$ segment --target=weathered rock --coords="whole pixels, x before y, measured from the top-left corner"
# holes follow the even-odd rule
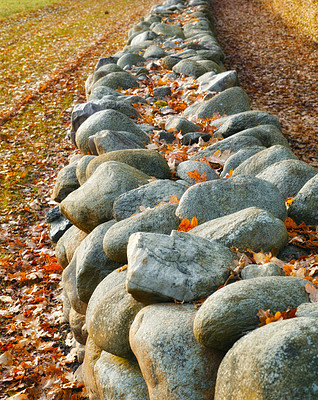
[[[166,97],[171,95],[171,90],[170,86],[160,86],[158,87],[153,89],[153,95],[155,99],[162,99],[166,98]]]
[[[168,180],[157,180],[127,192],[119,196],[115,201],[113,207],[113,214],[116,220],[119,221],[129,217],[133,214],[138,213],[141,211],[140,207],[147,209],[148,208],[152,208],[163,202],[169,202],[172,196],[176,196],[178,200],[179,200],[187,188],[174,181]]]
[[[225,177],[232,169],[233,172],[235,168],[236,168],[243,162],[255,154],[266,149],[266,147],[262,146],[253,146],[251,147],[245,147],[239,150],[235,153],[229,156],[229,158],[225,161],[221,175],[221,177]]]
[[[118,98],[117,99],[123,96],[122,94],[115,90],[107,86],[97,86],[93,88],[92,88],[90,93],[91,94],[87,95],[87,99],[89,102],[99,100],[105,97],[106,96],[114,96],[114,98]]]
[[[108,161],[100,165],[89,179],[79,188],[64,199],[60,206],[61,213],[75,225],[87,233],[91,231],[97,226],[102,223],[112,219],[112,209],[114,200],[121,194],[144,184],[148,183],[149,176],[134,168],[126,164],[113,161]]]
[[[88,178],[93,174],[94,174],[97,168],[102,164],[110,161],[123,163],[144,173],[148,175],[153,176],[157,178],[162,179],[170,178],[171,172],[166,161],[163,156],[156,151],[145,149],[130,149],[128,150],[119,150],[108,153],[103,154],[97,157],[88,165],[86,174]]]
[[[172,55],[168,55],[161,60],[161,64],[165,69],[172,70],[173,66],[177,64],[181,60],[180,57],[179,57]]]
[[[84,382],[87,394],[90,400],[100,400],[100,396],[96,382],[94,370],[94,366],[101,355],[102,350],[98,347],[90,337],[87,337],[86,348],[82,369],[83,381]]]
[[[196,143],[198,143],[200,140],[201,139],[204,141],[208,141],[211,139],[211,135],[210,133],[200,132],[191,132],[184,134],[182,138],[182,144],[185,145],[190,145]]]
[[[96,345],[105,351],[120,357],[133,358],[129,343],[129,329],[136,315],[145,305],[135,300],[125,289],[125,282],[127,271],[118,269],[110,274],[98,285],[90,299],[87,309],[86,316],[86,324],[89,335],[94,341]]]
[[[280,311],[284,311],[288,308],[292,309],[305,302],[308,302],[309,296],[305,289],[307,281],[301,278],[282,276],[272,276],[243,280],[239,281],[224,287],[211,295],[204,303],[197,314],[194,323],[194,333],[197,340],[205,346],[221,350],[227,350],[242,336],[249,331],[257,328],[259,324],[259,320],[257,314],[260,309],[266,310],[270,309],[273,312]]]
[[[89,137],[89,144],[92,154],[98,155],[114,151],[121,150],[144,148],[144,144],[138,139],[139,138],[130,132],[118,131],[103,130]]]
[[[148,143],[149,139],[147,135],[129,118],[123,114],[119,112],[114,110],[109,109],[107,110],[97,112],[88,118],[79,128],[76,133],[76,144],[83,154],[90,154],[89,142],[89,137],[95,134],[100,131],[106,130],[121,131],[127,131],[132,133],[138,137],[142,142]]]
[[[94,70],[96,71],[98,70],[102,67],[109,64],[116,64],[118,60],[118,58],[114,56],[110,56],[108,57],[104,57],[100,58],[95,66]]]
[[[79,298],[77,293],[76,286],[76,264],[71,261],[69,265],[65,268],[62,274],[62,278],[63,288],[65,291],[71,305],[71,306],[77,313],[85,315],[87,306],[87,303],[82,302]],[[75,253],[73,257],[77,256],[75,251]]]
[[[59,172],[56,178],[55,184],[51,196],[53,200],[57,202],[61,202],[70,193],[76,189],[80,186],[76,175],[76,171],[77,163],[74,162],[62,168]]]
[[[86,182],[87,179],[86,174],[86,170],[89,163],[95,156],[91,155],[84,155],[79,161],[77,164],[76,173],[77,178],[81,186],[82,185]]]
[[[92,87],[92,92],[96,87],[106,86],[110,88],[115,90],[120,88],[121,89],[125,90],[126,89],[132,88],[139,87],[139,81],[131,74],[125,71],[121,72],[113,72],[108,74],[100,79],[95,83],[94,83]]]
[[[55,255],[59,264],[64,268],[66,268],[73,256],[76,249],[84,238],[88,235],[85,232],[73,225],[72,225],[58,241],[55,250]]]
[[[273,125],[280,129],[280,123],[277,117],[269,114],[265,112],[256,110],[251,110],[253,111],[240,112],[234,115],[229,116],[223,119],[215,121],[215,124],[218,128],[215,133],[221,135],[225,138],[243,130],[260,125]]]
[[[153,27],[152,31],[159,35],[161,35],[169,37],[176,37],[184,39],[184,34],[182,29],[180,26],[167,24],[165,23],[158,23]]]
[[[274,145],[252,156],[242,163],[235,169],[233,173],[233,177],[240,175],[258,175],[268,167],[277,162],[285,160],[298,160],[295,154],[289,149],[284,146],[278,145]]]
[[[150,400],[172,400],[189,399],[193,400],[212,399],[214,395],[214,389],[217,370],[223,356],[222,352],[208,349],[196,342],[193,333],[193,321],[196,311],[192,305],[184,305],[170,304],[160,305],[156,304],[146,307],[138,313],[130,329],[130,344],[136,356],[142,373],[148,386]]]
[[[94,368],[95,377],[99,393],[99,400],[149,400],[148,391],[147,386],[139,368],[138,363],[134,360],[128,360],[103,351]]]
[[[72,226],[71,222],[66,219],[61,213],[58,206],[55,207],[49,210],[46,216],[46,220],[49,226],[49,235],[50,239],[53,243],[57,243],[58,241],[68,229]]]
[[[173,231],[170,236],[156,233],[137,232],[130,237],[127,250],[128,258],[128,270],[126,284],[127,290],[136,300],[152,302],[175,300],[189,302],[205,298],[218,289],[228,278],[230,269],[234,266],[235,253],[222,245],[184,232]]]
[[[259,178],[270,182],[276,186],[284,199],[295,196],[299,192],[306,182],[315,176],[318,172],[318,170],[302,161],[298,160],[284,160],[275,163],[267,168],[257,175]]]
[[[284,276],[285,274],[283,270],[276,264],[272,262],[267,263],[259,265],[257,264],[252,264],[245,266],[243,270],[241,271],[241,275],[242,279],[249,279],[267,276]]]
[[[130,235],[136,232],[156,232],[166,234],[170,234],[171,231],[178,228],[180,222],[178,217],[174,214],[177,207],[177,204],[168,203],[142,212],[129,218],[116,223],[108,230],[104,237],[103,248],[108,257],[118,262],[127,263],[127,246]]]
[[[208,70],[197,62],[192,60],[184,59],[183,59],[173,66],[172,70],[176,73],[179,74],[187,76],[191,76],[195,78],[197,78],[202,75],[206,73]]]
[[[145,63],[145,58],[137,54],[130,53],[127,53],[122,56],[122,58],[121,56],[117,62],[117,65],[124,69],[125,68],[129,68],[129,69],[134,65],[140,65]]]
[[[284,202],[277,188],[272,184],[255,177],[246,175],[244,176],[231,177],[230,179],[222,179],[199,183],[189,188],[181,198],[176,214],[181,219],[187,218],[191,220],[195,216],[200,224],[207,221],[224,216],[249,207],[258,207],[269,211],[276,217],[285,220],[286,216],[286,210]]]
[[[303,317],[314,318],[318,318],[318,302],[314,302],[316,303],[304,303],[298,306],[297,309],[296,313],[296,317]]]
[[[137,32],[137,35],[133,37],[129,44],[134,45],[140,44],[141,43],[147,40],[152,40],[156,38],[157,36],[158,35],[149,30],[145,30],[147,31],[141,32],[142,33]]]
[[[108,74],[114,72],[121,72],[122,70],[122,68],[118,65],[114,63],[110,63],[112,64],[107,64],[102,66],[96,71],[93,74],[93,83],[94,83],[99,79]]]
[[[195,113],[195,117],[204,119],[209,118],[213,118],[215,114],[219,114],[222,116],[223,114],[230,115],[239,113],[250,110],[250,100],[248,96],[241,87],[233,87],[223,91],[216,95],[212,99],[202,102],[198,108]]]
[[[162,47],[156,45],[152,45],[147,48],[144,54],[144,58],[147,59],[158,59],[167,56],[167,54],[162,48]]]
[[[78,296],[84,302],[87,304],[93,292],[99,283],[110,273],[122,265],[108,258],[103,249],[103,239],[106,233],[111,226],[114,225],[115,221],[111,220],[96,227],[81,243],[78,247],[76,254],[71,262],[76,262],[76,285]]]
[[[197,80],[200,84],[199,87],[200,91],[205,91],[220,92],[225,90],[231,87],[238,86],[239,84],[237,73],[234,69],[231,71],[227,71],[211,76],[211,73],[204,74]]]
[[[296,318],[283,321],[279,321],[262,327],[250,333],[238,341],[226,355],[221,364],[218,373],[215,400],[244,399],[251,398],[269,400],[291,399],[295,400],[312,399],[317,398],[318,390],[318,367],[317,358],[318,346],[317,342],[318,322],[317,318]]]
[[[198,173],[201,177],[205,174],[206,180],[207,181],[219,179],[219,175],[210,167],[206,164],[198,161],[189,160],[183,162],[178,165],[177,170],[177,174],[179,178],[184,180],[190,183],[191,184],[195,184],[196,182],[195,178],[191,177],[191,172],[197,171]]]
[[[233,246],[241,250],[245,250],[250,249],[256,252],[261,250],[266,251],[270,251],[274,248],[282,249],[287,243],[289,239],[287,230],[284,223],[280,219],[276,218],[269,212],[255,207],[251,207],[239,211],[216,219],[211,220],[192,229],[190,233],[210,240],[217,241],[230,248]]]
[[[308,181],[297,194],[294,200],[290,206],[288,211],[288,215],[297,223],[305,222],[306,224],[313,225],[318,225],[318,175],[316,175]]]
[[[85,345],[87,338],[87,333],[86,329],[83,329],[83,328],[85,324],[85,315],[77,313],[73,308],[71,308],[69,318],[69,323],[73,334],[76,341],[84,345]]]
[[[198,131],[203,129],[198,125],[184,118],[176,116],[172,116],[167,119],[167,120],[165,124],[165,128],[167,131],[171,130],[175,131],[179,131],[183,134],[190,132],[193,132]]]

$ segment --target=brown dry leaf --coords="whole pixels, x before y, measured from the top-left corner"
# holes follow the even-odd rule
[[[307,283],[305,287],[306,292],[309,294],[310,301],[313,303],[318,302],[318,289],[311,284],[309,283]]]

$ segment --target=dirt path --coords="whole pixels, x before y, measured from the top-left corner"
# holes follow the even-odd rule
[[[274,16],[263,6],[255,0],[212,0],[212,8],[216,21],[216,25],[220,44],[227,56],[226,63],[226,69],[237,69],[241,84],[252,99],[253,108],[263,110],[278,116],[282,124],[283,130],[296,154],[304,161],[318,168],[318,45],[298,36],[284,25],[280,18]]]

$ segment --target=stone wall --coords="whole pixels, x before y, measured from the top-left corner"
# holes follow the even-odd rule
[[[85,382],[90,399],[136,400],[267,399],[316,399],[318,386],[317,341],[317,303],[310,304],[307,279],[285,276],[283,266],[290,259],[304,255],[300,248],[290,245],[285,222],[287,215],[298,223],[318,224],[318,171],[296,158],[281,132],[278,118],[264,112],[250,109],[250,99],[240,86],[236,71],[226,71],[223,65],[224,55],[218,43],[208,0],[167,0],[156,7],[130,31],[123,51],[100,59],[86,83],[87,103],[76,105],[72,114],[72,139],[80,152],[59,172],[52,196],[60,205],[48,214],[52,239],[56,243],[56,256],[63,269],[64,317],[70,324],[79,361],[83,362],[76,375]],[[258,310],[284,311],[288,309],[297,309],[297,317],[259,327]],[[272,251],[279,255],[269,262],[265,257],[255,265],[240,252],[248,249],[252,252]]]

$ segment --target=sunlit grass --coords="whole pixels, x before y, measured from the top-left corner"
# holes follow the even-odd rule
[[[22,12],[26,12],[38,9],[38,8],[57,3],[61,2],[61,0],[0,0],[0,18],[8,17],[10,15]]]

